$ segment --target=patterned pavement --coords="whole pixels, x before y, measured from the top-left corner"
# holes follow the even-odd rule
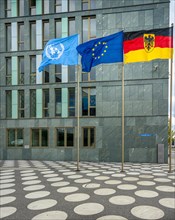
[[[76,162],[42,161],[7,160],[5,161],[0,161],[0,218],[6,220],[74,220],[136,220],[140,219],[151,220],[161,219],[168,220],[174,220],[175,216],[175,171],[173,166],[173,173],[168,173],[168,164],[149,164],[145,163],[139,164],[125,163],[125,173],[120,173],[121,163],[102,163],[84,162],[80,163],[80,171],[76,172]]]

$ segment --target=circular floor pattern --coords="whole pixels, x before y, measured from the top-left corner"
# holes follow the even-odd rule
[[[138,181],[140,179],[136,177],[126,177],[124,178],[123,179],[123,180],[128,181]]]
[[[5,197],[0,197],[0,204],[1,206],[12,202],[16,200],[16,197],[12,196],[3,196]]]
[[[113,177],[125,177],[127,175],[118,173],[116,174],[112,174]]]
[[[6,184],[2,184],[0,185],[0,189],[10,188],[11,187],[15,186],[15,184],[13,183],[8,183]]]
[[[29,204],[27,207],[28,209],[33,210],[40,210],[50,208],[56,205],[57,203],[57,201],[52,199],[45,199],[41,200],[38,200]]]
[[[27,177],[36,175],[36,173],[25,173],[20,175],[23,177]]]
[[[171,182],[171,180],[166,178],[155,178],[154,181],[159,182]]]
[[[83,193],[75,193],[70,195],[69,195],[65,197],[65,200],[69,202],[77,202],[84,201],[90,198],[91,197],[87,194]]]
[[[76,172],[66,172],[62,174],[65,175],[69,175],[67,176],[72,175],[76,174]]]
[[[92,171],[88,170],[83,170],[79,172],[84,173],[86,174],[87,173],[92,173]]]
[[[167,176],[167,174],[161,173],[153,173],[154,176]]]
[[[36,176],[30,176],[28,177],[23,177],[22,180],[24,181],[38,179],[38,177]]]
[[[122,183],[120,180],[108,180],[103,183],[111,185],[116,185]]]
[[[93,192],[97,195],[111,195],[115,193],[116,191],[116,190],[108,188],[101,188],[96,190]]]
[[[107,176],[98,176],[93,179],[100,180],[107,180],[111,178]]]
[[[105,215],[107,216],[103,216],[95,220],[129,220],[121,216],[115,215]]]
[[[63,180],[63,178],[61,177],[55,177],[51,178],[48,178],[47,181],[50,182],[54,182]]]
[[[118,185],[117,188],[123,190],[132,190],[137,189],[137,186],[130,184],[120,184],[122,185]]]
[[[18,210],[14,207],[0,207],[0,212],[1,216],[0,217],[3,218],[4,218],[13,214]]]
[[[57,191],[57,192],[62,193],[69,193],[74,192],[78,190],[78,187],[61,187],[63,188],[59,188]]]
[[[4,176],[9,175],[7,176],[11,175],[14,175],[14,172],[6,172],[8,173],[4,172],[6,173],[0,173],[0,176]]]
[[[84,177],[81,175],[71,175],[66,178],[73,179],[78,179]]]
[[[100,184],[96,183],[86,183],[88,184],[83,184],[83,187],[86,188],[96,188],[100,187]]]
[[[88,173],[85,175],[94,177],[96,176],[99,176],[101,174],[97,173]]]
[[[175,178],[175,176],[169,176],[167,177],[174,180]]]
[[[164,199],[160,199],[159,202],[161,205],[166,207],[169,208],[175,209],[175,198],[162,198]]]
[[[74,180],[75,183],[87,183],[92,181],[89,179],[84,178],[80,179]]]
[[[105,171],[101,173],[105,174],[114,174],[116,172],[112,171]]]
[[[46,212],[39,214],[33,218],[31,219],[34,220],[66,220],[68,216],[67,213],[66,213],[62,211],[49,211],[47,212]]]
[[[28,186],[22,189],[25,191],[31,191],[40,190],[46,187],[43,185],[31,185],[33,186]]]
[[[32,180],[30,181],[26,181],[21,184],[26,185],[32,185],[37,184],[42,182],[39,180]]]
[[[138,190],[140,191],[136,191],[135,194],[136,195],[140,197],[147,198],[153,198],[158,196],[159,194],[157,192],[149,190]]]
[[[52,183],[51,186],[57,187],[66,186],[70,184],[69,182],[63,181],[61,182]]]
[[[1,190],[0,191],[0,196],[8,195],[13,193],[17,190],[13,189],[3,189]]]
[[[42,171],[41,174],[50,174],[54,173],[54,171]]]
[[[146,178],[147,179],[154,178],[154,176],[150,175],[139,175],[140,178]]]
[[[128,175],[139,175],[141,173],[139,172],[127,172]]]
[[[57,177],[59,175],[57,174],[47,174],[42,177],[45,177],[47,178],[52,177]]]
[[[121,195],[119,196],[115,196],[110,198],[109,201],[111,203],[117,205],[127,205],[131,204],[135,202],[135,198],[128,196]]]
[[[30,193],[26,195],[25,194],[25,198],[30,199],[36,199],[45,197],[51,194],[49,193],[51,192],[45,191],[38,191]]]
[[[13,175],[6,175],[8,176],[4,175],[6,176],[0,176],[0,180],[10,179],[16,177]]]
[[[152,206],[148,206],[140,205],[142,206],[137,206],[131,209],[131,211],[132,215],[133,215],[138,218],[148,220],[154,220],[162,218],[164,216],[164,212],[160,209]]]
[[[175,192],[175,187],[171,186],[157,186],[156,189],[163,192]]]
[[[104,206],[98,203],[85,203],[80,205],[79,205],[74,208],[74,212],[79,215],[92,215],[97,214],[103,211],[104,210]]]
[[[151,186],[155,185],[155,182],[151,181],[138,181],[137,184],[143,186]]]
[[[24,170],[19,172],[22,174],[33,173],[35,171],[33,170]]]

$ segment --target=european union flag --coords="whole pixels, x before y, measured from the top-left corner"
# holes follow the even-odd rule
[[[43,59],[38,69],[40,73],[43,69],[44,69],[44,67],[49,65],[52,64],[72,65],[77,65],[78,63],[78,54],[76,48],[78,45],[78,34],[64,38],[56,39],[49,40],[46,45],[43,52]]]
[[[92,40],[79,45],[77,48],[78,53],[82,56],[81,60],[82,66],[82,71],[86,72],[90,72],[91,68],[102,63],[108,63],[123,62],[123,31],[116,33],[108,36]]]

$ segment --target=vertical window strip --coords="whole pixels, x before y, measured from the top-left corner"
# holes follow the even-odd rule
[[[18,57],[18,84],[24,84],[24,57]]]
[[[49,117],[49,89],[44,89],[43,92],[43,116],[45,117]]]
[[[36,116],[36,91],[37,90],[33,89],[31,90],[30,91],[30,117],[35,118]]]
[[[18,117],[20,118],[24,118],[25,117],[24,112],[24,90],[19,90],[18,93]]]
[[[8,91],[6,91],[6,117],[8,118],[12,118],[12,91],[10,90]]]
[[[12,68],[11,61],[11,57],[6,57],[6,85],[11,85],[12,83]]]

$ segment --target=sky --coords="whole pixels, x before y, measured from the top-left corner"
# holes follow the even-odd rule
[[[172,92],[173,96],[173,102],[171,103],[173,103],[172,107],[173,105],[172,112],[172,126],[174,131],[175,129],[175,51],[174,49],[173,65],[173,88]],[[174,29],[173,35],[174,37],[174,48],[175,46],[175,0],[171,0],[170,5],[170,26],[173,22],[174,26],[173,30]]]

